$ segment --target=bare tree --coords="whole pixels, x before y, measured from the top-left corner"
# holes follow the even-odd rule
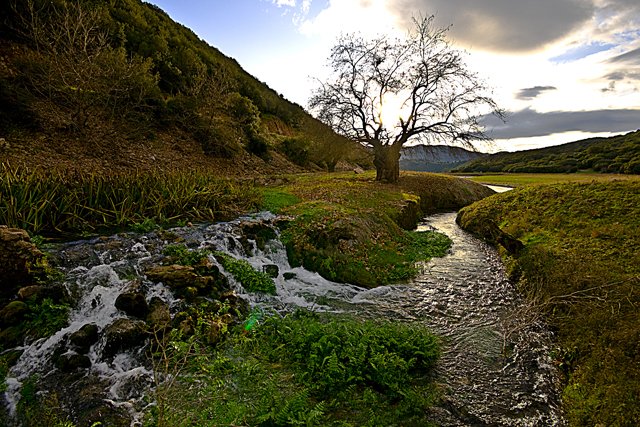
[[[342,36],[332,50],[330,61],[334,75],[313,92],[309,105],[319,119],[330,126],[338,133],[355,140],[374,150],[377,179],[395,183],[399,177],[399,159],[401,148],[411,141],[457,143],[472,149],[474,142],[489,139],[478,119],[487,109],[502,118],[503,113],[491,97],[487,95],[487,85],[468,69],[464,61],[464,53],[454,47],[444,38],[448,28],[434,29],[431,18],[414,19],[415,29],[403,38],[393,40],[385,35],[369,41],[353,34]]]

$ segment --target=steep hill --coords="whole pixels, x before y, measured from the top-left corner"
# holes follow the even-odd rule
[[[60,0],[25,0],[0,3],[0,135],[5,140],[0,147],[0,161],[37,166],[60,166],[96,170],[198,167],[251,174],[324,169],[333,170],[343,159],[366,168],[372,163],[357,144],[339,137],[307,114],[301,106],[290,102],[248,73],[236,62],[202,40],[189,29],[175,22],[157,6],[138,0],[88,1],[67,2]]]
[[[584,170],[605,173],[640,174],[640,130],[623,135],[607,138],[592,138],[552,147],[509,153],[498,153],[474,160],[455,169],[454,172],[501,172],[524,173],[570,173]]]
[[[486,153],[474,152],[458,147],[442,145],[417,145],[405,148],[401,154],[400,163],[400,169],[407,171],[432,172],[441,173],[456,168],[465,164],[470,160],[488,155]]]

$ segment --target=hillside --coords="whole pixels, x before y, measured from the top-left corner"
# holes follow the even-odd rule
[[[498,153],[474,160],[455,169],[454,172],[468,173],[473,172],[545,173],[571,173],[585,170],[603,173],[640,174],[640,130],[623,135],[607,138],[592,138],[552,147],[509,153]]]
[[[328,128],[308,115],[301,106],[290,102],[248,73],[236,62],[202,40],[189,29],[175,22],[158,7],[138,0],[96,1],[81,0],[77,2],[26,0],[11,8],[11,2],[3,2],[0,8],[3,19],[0,25],[0,137],[4,138],[0,150],[0,161],[30,166],[59,167],[92,170],[203,168],[245,175],[306,170],[333,170],[342,160],[368,168],[371,162],[357,144],[339,137]]]
[[[400,161],[400,169],[406,171],[427,172],[442,173],[461,166],[465,164],[470,160],[487,155],[488,154],[471,151],[458,147],[442,145],[435,145],[431,146],[425,145],[416,145],[404,149],[401,154]]]

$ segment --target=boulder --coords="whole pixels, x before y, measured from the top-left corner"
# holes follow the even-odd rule
[[[4,349],[8,349],[17,347],[23,344],[24,336],[20,327],[16,326],[12,326],[5,329],[0,332],[0,344]]]
[[[63,284],[56,284],[51,286],[37,285],[28,286],[20,289],[17,294],[19,299],[25,301],[33,299],[37,302],[39,302],[47,297],[55,302],[69,301],[69,293]]]
[[[149,326],[154,330],[159,328],[162,329],[171,328],[171,318],[169,308],[167,304],[163,300],[158,297],[153,297],[149,305],[148,315],[146,317],[146,321]]]
[[[263,265],[263,272],[272,278],[277,278],[279,274],[279,268],[277,265],[273,264]]]
[[[97,326],[93,324],[86,324],[77,331],[70,336],[69,340],[72,345],[75,346],[77,352],[83,354],[87,354],[91,346],[98,341],[99,337],[99,330]]]
[[[170,287],[179,288],[192,286],[198,277],[193,267],[174,264],[167,266],[158,266],[146,270],[146,274],[148,279],[155,282],[161,282]]]
[[[206,295],[212,292],[216,293],[223,289],[228,287],[228,282],[225,276],[214,265],[207,271],[216,277],[210,275],[204,276],[198,275],[193,267],[173,264],[168,266],[159,266],[147,269],[146,274],[149,279],[155,282],[161,282],[177,291],[178,295],[188,298],[192,298],[198,295]]]
[[[248,312],[248,305],[246,301],[242,298],[238,296],[235,291],[232,290],[225,293],[220,296],[220,302],[228,302],[232,312],[238,311],[242,316]]]
[[[266,242],[276,237],[276,232],[272,226],[263,222],[244,222],[240,224],[243,236],[240,240],[247,253],[251,254],[252,245],[248,241],[247,239],[254,240],[257,246],[260,250],[264,250]]]
[[[106,341],[104,350],[104,354],[108,356],[112,356],[122,350],[133,348],[141,344],[146,336],[147,332],[147,325],[142,321],[121,318],[114,321],[111,325],[106,328],[104,333]]]
[[[22,287],[31,285],[32,278],[29,270],[30,266],[45,256],[30,240],[28,233],[23,230],[8,227],[4,225],[0,225],[0,299],[10,298]]]
[[[25,302],[19,301],[13,301],[0,310],[0,328],[5,328],[9,326],[16,326],[21,323],[24,319],[26,314],[27,314],[31,311]]]
[[[85,355],[77,354],[69,354],[71,355],[64,354],[57,358],[55,363],[55,367],[61,371],[66,372],[70,372],[81,369],[87,369],[91,367],[91,362],[89,357]]]
[[[121,294],[116,298],[115,307],[122,311],[129,316],[140,318],[143,318],[147,315],[148,309],[147,303],[144,294],[137,292],[126,292]]]
[[[173,322],[173,326],[178,329],[182,331],[183,335],[188,336],[195,334],[195,323],[192,317],[188,313],[184,312],[180,312],[174,317]]]

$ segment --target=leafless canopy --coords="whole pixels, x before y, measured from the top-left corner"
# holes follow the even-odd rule
[[[354,34],[343,35],[333,49],[330,58],[333,75],[329,81],[321,83],[310,99],[309,106],[319,119],[341,134],[372,148],[392,146],[398,149],[410,141],[420,141],[429,144],[437,141],[447,143],[457,142],[472,148],[475,141],[490,139],[477,119],[488,110],[502,117],[503,113],[489,95],[487,86],[477,75],[469,70],[464,61],[465,53],[452,46],[445,36],[448,28],[435,29],[431,17],[414,19],[415,29],[404,38],[392,39],[386,35],[370,41]],[[399,118],[383,121],[383,110],[390,99],[396,100]]]

